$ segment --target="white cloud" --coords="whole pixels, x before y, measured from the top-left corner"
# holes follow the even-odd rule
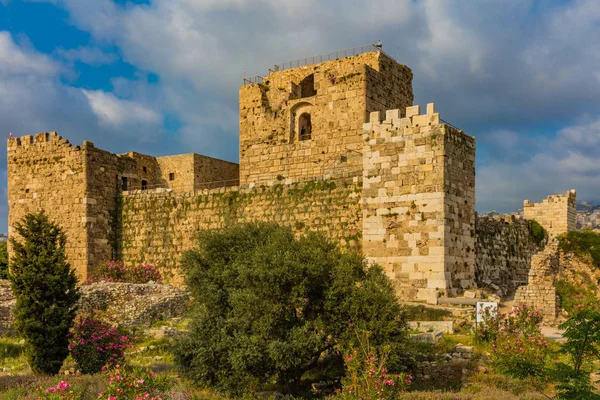
[[[117,98],[114,94],[105,92],[98,90],[93,91],[82,89],[83,94],[86,96],[91,108],[103,125],[119,127],[130,124],[161,124],[162,118],[160,114],[138,103],[132,101]]]
[[[0,31],[0,76],[29,75],[52,76],[58,74],[61,69],[60,65],[51,60],[48,56],[37,53],[34,51],[25,49],[16,45],[9,32],[4,32]]]
[[[72,49],[66,49],[60,48],[56,50],[57,55],[70,62],[79,61],[91,65],[96,66],[110,64],[114,63],[118,58],[116,54],[103,52],[99,47],[91,47],[82,46]]]

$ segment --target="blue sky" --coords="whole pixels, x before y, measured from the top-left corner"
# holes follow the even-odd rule
[[[353,0],[71,0],[0,0],[0,135],[20,135],[55,130],[75,144],[89,139],[99,147],[115,152],[136,151],[157,155],[195,152],[236,162],[238,155],[238,89],[245,68],[250,75],[265,74],[272,64],[382,40],[385,50],[413,69],[415,104],[435,102],[441,117],[477,138],[477,210],[484,212],[494,209],[505,212],[516,211],[526,198],[537,202],[547,195],[577,188],[579,200],[600,203],[600,2],[596,0],[565,1],[539,0],[383,0],[376,2]],[[5,231],[7,214],[6,193],[6,156],[0,162],[0,231]]]

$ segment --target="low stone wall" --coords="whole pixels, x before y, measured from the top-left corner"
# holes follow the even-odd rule
[[[517,289],[515,296],[515,304],[525,304],[529,307],[539,310],[543,315],[546,321],[550,322],[555,319],[560,309],[560,305],[555,286],[547,286],[529,285],[527,286],[522,286]]]
[[[13,325],[14,320],[12,312],[13,308],[15,307],[16,301],[11,288],[9,280],[0,280],[0,334],[5,332],[10,329]]]
[[[136,326],[149,326],[156,320],[180,317],[185,311],[189,298],[183,289],[171,286],[151,283],[142,284],[100,282],[94,284],[81,286],[82,295],[79,306],[80,313],[96,310],[105,310],[111,319],[120,325],[129,327]],[[11,329],[14,321],[12,314],[16,301],[11,289],[9,281],[0,281],[0,333]]]
[[[426,359],[418,361],[416,366],[413,370],[415,387],[425,386],[429,388],[446,389],[454,387],[455,388],[461,387],[463,382],[472,372],[470,361],[473,355],[473,347],[460,344],[450,353],[439,355],[433,359]]]
[[[517,287],[527,284],[532,256],[545,247],[543,243],[537,244],[530,233],[530,221],[510,215],[492,217],[477,216],[475,225],[476,245],[475,251],[476,255],[476,262],[475,277],[478,287],[491,289],[501,296],[505,296],[515,291]]]

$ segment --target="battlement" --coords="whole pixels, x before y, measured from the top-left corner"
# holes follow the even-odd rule
[[[556,195],[551,195],[539,203],[532,203],[528,200],[524,200],[524,218],[536,221],[548,231],[550,235],[555,236],[576,228],[576,191],[573,189],[564,194]]]
[[[64,147],[73,147],[78,150],[81,148],[93,148],[94,146],[93,142],[87,141],[83,141],[82,146],[74,146],[67,139],[63,139],[55,130],[50,132],[43,132],[32,135],[24,135],[20,137],[15,137],[7,139],[7,147],[8,151],[15,151],[20,149],[18,148],[25,148],[36,145],[39,146],[49,144]]]

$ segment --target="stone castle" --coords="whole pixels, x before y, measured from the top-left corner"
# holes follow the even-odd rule
[[[240,221],[265,220],[288,225],[299,233],[309,230],[323,231],[345,246],[362,250],[367,259],[384,267],[402,298],[435,302],[440,295],[458,295],[467,289],[492,285],[510,291],[526,284],[531,258],[543,245],[533,241],[529,219],[535,219],[554,235],[574,228],[575,192],[551,197],[540,204],[525,203],[525,219],[513,217],[480,218],[475,211],[475,139],[442,119],[431,103],[422,110],[413,104],[412,71],[376,48],[359,54],[287,69],[277,68],[264,78],[248,81],[240,88],[240,165],[196,154],[156,157],[137,153],[115,154],[96,148],[90,141],[76,147],[54,132],[8,139],[8,173],[9,235],[15,234],[11,227],[26,214],[42,209],[67,232],[67,257],[83,280],[95,266],[109,259],[156,264],[177,283],[177,262],[182,252],[193,247],[194,233],[203,228],[216,228]]]

